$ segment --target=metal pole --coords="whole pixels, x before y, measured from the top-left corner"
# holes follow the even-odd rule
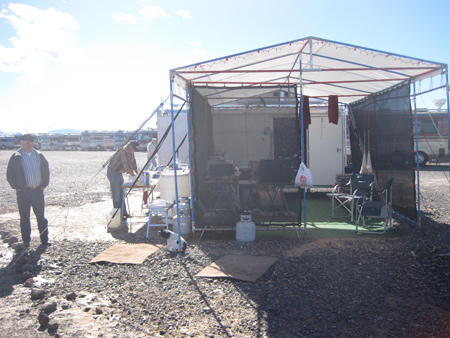
[[[300,56],[299,66],[300,64],[300,96],[301,102],[300,109],[301,115],[300,113],[301,121],[301,140],[302,150],[301,148],[302,162],[306,161],[305,160],[305,145],[304,124],[304,119],[303,112],[304,114],[303,105],[303,99],[302,78],[302,60]],[[307,214],[306,213],[306,189],[303,189],[303,205],[304,227],[306,231]]]
[[[449,139],[450,133],[450,115],[449,96],[449,90],[448,71],[448,67],[445,72],[446,78],[446,83],[445,88],[446,92],[447,108],[447,123],[448,125],[447,148],[448,146],[447,150],[449,154],[449,177],[450,175],[450,137]],[[449,191],[450,189],[450,184],[449,186]]]
[[[419,159],[417,155],[419,147],[418,146],[418,119],[417,115],[416,98],[416,85],[414,81],[413,86],[413,91],[414,95],[413,100],[414,105],[415,123],[415,145],[416,151],[414,152],[416,161],[417,179],[417,204],[418,208],[417,223],[420,230],[421,228],[421,211],[420,204],[421,200],[420,185],[420,172]]]
[[[191,186],[190,193],[190,202],[191,212],[192,228],[192,232],[195,233],[195,227],[194,210],[193,189],[192,190],[193,185],[193,181],[192,162],[193,162],[192,155],[192,148],[191,139],[192,141],[191,132],[191,122],[190,124],[191,116],[189,91],[186,87],[185,93],[187,104],[186,111],[187,109],[188,137],[188,146],[189,158],[190,188]]]
[[[177,219],[178,236],[179,248],[180,253],[182,246],[181,239],[181,231],[179,209],[179,205],[178,203],[179,199],[178,194],[177,171],[177,166],[176,155],[175,132],[174,115],[173,92],[173,75],[171,70],[170,73],[170,102],[171,109],[172,131],[173,156],[174,174],[175,185],[176,201],[175,200]],[[175,224],[172,225],[175,227]]]

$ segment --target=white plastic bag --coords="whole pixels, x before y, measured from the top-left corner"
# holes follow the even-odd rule
[[[313,180],[312,175],[310,169],[309,170],[303,162],[302,162],[297,173],[295,180],[295,186],[302,188],[313,187]]]

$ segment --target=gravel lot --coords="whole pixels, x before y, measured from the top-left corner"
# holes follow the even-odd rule
[[[174,258],[162,251],[153,254],[141,265],[87,264],[95,256],[115,243],[142,243],[163,244],[163,240],[153,232],[147,241],[143,229],[134,229],[133,233],[108,233],[105,228],[105,212],[111,209],[109,184],[101,165],[113,154],[106,152],[45,152],[51,171],[51,183],[46,192],[47,214],[50,224],[50,236],[54,245],[46,249],[40,247],[36,228],[33,224],[31,250],[28,255],[21,256],[5,243],[0,243],[0,337],[154,337],[426,337],[450,337],[450,247],[449,210],[450,200],[448,174],[433,166],[421,172],[423,221],[421,230],[401,219],[395,219],[395,227],[405,232],[405,236],[392,238],[382,236],[375,238],[328,239],[306,238],[291,240],[259,240],[247,245],[237,245],[233,235],[216,238],[203,238],[200,242],[190,239],[187,256]],[[224,255],[232,253],[275,256],[281,258],[255,283],[224,279],[196,278],[196,274],[206,266]],[[0,151],[0,167],[2,198],[0,202],[0,228],[3,238],[11,235],[20,237],[19,222],[15,194],[6,181],[6,167],[11,151]],[[145,153],[138,153],[138,167],[145,163]]]

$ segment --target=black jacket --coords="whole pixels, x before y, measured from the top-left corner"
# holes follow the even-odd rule
[[[20,151],[16,151],[11,157],[8,163],[7,170],[7,180],[13,189],[26,189],[26,183],[24,171],[21,160],[22,158]],[[48,186],[50,178],[49,166],[48,162],[45,158],[42,153],[38,152],[40,157],[41,186]]]

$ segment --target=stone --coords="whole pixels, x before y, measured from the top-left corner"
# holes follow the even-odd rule
[[[22,273],[22,280],[25,281],[31,278],[33,278],[33,273],[32,275],[31,271],[26,271]]]
[[[13,258],[13,262],[14,260],[17,266],[21,266],[29,262],[29,259],[27,254],[18,254],[20,255],[15,255]]]
[[[45,297],[46,291],[42,289],[37,288],[33,288],[31,291],[31,299],[34,300],[39,299],[43,299]]]
[[[49,302],[45,303],[41,310],[42,312],[49,313],[55,311],[57,307],[57,303],[54,301]]]
[[[26,250],[27,248],[24,243],[13,243],[15,244],[11,247],[16,251],[14,252],[19,253]]]
[[[11,247],[14,243],[18,243],[19,241],[19,239],[15,236],[11,236],[8,240],[8,243]]]
[[[103,309],[99,306],[98,305],[95,309],[95,313],[98,314],[103,314]]]
[[[67,300],[72,300],[72,301],[76,299],[77,298],[77,294],[74,292],[72,292],[66,295],[66,297]]]
[[[58,329],[59,325],[57,322],[52,322],[54,321],[50,322],[49,322],[47,326],[48,330],[50,331]],[[55,336],[56,338],[56,335]]]
[[[32,264],[28,263],[27,263],[23,265],[21,269],[21,270],[23,273],[26,272],[31,272],[34,268],[34,266]]]
[[[34,286],[34,278],[30,278],[28,279],[24,282],[24,286],[26,287],[30,287]]]
[[[50,321],[50,319],[48,315],[44,313],[40,312],[42,313],[39,313],[38,320],[40,325],[43,326],[47,326],[47,325]]]

